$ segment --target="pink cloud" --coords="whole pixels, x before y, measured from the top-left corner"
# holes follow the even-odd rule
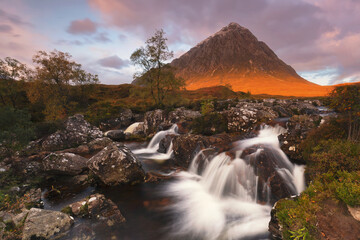
[[[83,34],[87,35],[95,33],[97,30],[97,24],[89,19],[87,17],[86,19],[80,20],[75,20],[71,22],[69,28],[68,26],[67,32],[73,34]]]

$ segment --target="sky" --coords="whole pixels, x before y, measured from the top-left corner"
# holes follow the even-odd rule
[[[107,84],[115,84],[130,83],[137,69],[131,64],[130,57],[133,51],[144,45],[146,39],[152,36],[157,29],[164,29],[167,35],[169,48],[177,58],[203,40],[231,22],[236,22],[250,30],[260,41],[264,41],[281,59],[291,66],[305,79],[321,85],[327,85],[360,81],[360,0],[195,0],[0,0],[0,58],[12,57],[31,66],[33,55],[40,50],[51,51],[55,49],[70,53],[75,61],[81,64],[85,70],[98,75],[101,82]]]

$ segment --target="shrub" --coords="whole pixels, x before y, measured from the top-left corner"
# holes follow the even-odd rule
[[[195,119],[194,120],[192,124],[191,129],[193,129],[194,133],[198,134],[211,135],[219,133],[225,132],[229,129],[227,127],[228,123],[226,117],[218,113],[214,112],[213,112],[200,117]]]
[[[201,114],[204,115],[210,114],[210,113],[214,111],[214,104],[212,100],[204,100],[201,104]]]
[[[345,139],[346,137],[346,133],[345,129],[346,125],[343,121],[335,118],[331,118],[329,122],[321,125],[319,127],[312,130],[308,134],[306,139],[302,142],[300,146],[304,160],[307,161],[309,160],[310,156],[313,152],[313,147],[319,145],[320,141],[332,139]]]
[[[350,141],[342,140],[329,140],[325,141],[321,141],[317,146],[313,148],[313,152],[310,156],[308,162],[307,160],[308,165],[306,169],[306,172],[310,179],[314,179],[316,175],[329,172],[331,173],[335,173],[339,171],[355,171],[360,170],[360,143],[355,143]]]
[[[6,154],[11,154],[15,151],[20,150],[24,146],[31,140],[35,137],[34,131],[34,127],[31,121],[31,115],[25,110],[20,110],[9,107],[0,107],[0,143],[6,150]]]
[[[348,205],[351,206],[359,206],[360,204],[360,174],[357,172],[351,172],[353,173],[345,172],[340,172],[338,173],[339,177],[337,183],[336,189],[335,189],[337,197]]]

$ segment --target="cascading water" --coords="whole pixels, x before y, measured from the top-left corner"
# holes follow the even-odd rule
[[[285,131],[284,128],[264,126],[257,137],[236,142],[236,155],[233,159],[225,153],[215,155],[207,154],[209,149],[203,150],[195,156],[187,172],[178,173],[177,180],[166,187],[164,194],[173,198],[175,203],[168,207],[176,218],[172,226],[172,231],[175,238],[188,239],[268,239],[268,224],[270,220],[271,205],[276,197],[276,189],[272,189],[272,178],[283,182],[282,186],[288,194],[299,194],[304,188],[303,167],[293,165],[281,150],[277,136]],[[264,175],[264,166],[267,166],[266,171],[271,168],[273,172]],[[270,158],[267,163],[263,156]]]
[[[171,141],[170,146],[169,146],[166,153],[162,153],[158,152],[160,141],[168,135],[171,134],[177,134],[178,128],[178,127],[175,123],[170,129],[162,131],[160,131],[154,135],[154,136],[151,140],[146,148],[139,149],[135,150],[132,152],[141,158],[142,158],[158,160],[166,160],[171,158],[173,150],[173,145]]]

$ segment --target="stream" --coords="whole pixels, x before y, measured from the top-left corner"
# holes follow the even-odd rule
[[[187,171],[175,171],[168,166],[167,161],[172,155],[172,143],[166,153],[158,153],[159,142],[168,134],[177,134],[176,124],[168,130],[158,132],[149,143],[125,143],[141,161],[146,172],[151,171],[164,175],[174,175],[171,179],[156,183],[144,183],[133,186],[125,186],[96,189],[92,187],[88,187],[59,202],[52,202],[46,199],[44,203],[45,209],[60,210],[67,205],[80,200],[96,191],[103,194],[117,204],[127,223],[123,226],[104,227],[95,220],[77,218],[74,226],[67,237],[61,239],[73,239],[84,233],[94,237],[89,239],[200,239],[208,240],[214,239],[269,239],[268,224],[270,220],[270,213],[274,197],[269,180],[261,175],[262,169],[254,163],[261,161],[259,157],[265,152],[271,159],[273,168],[284,183],[288,191],[293,195],[297,195],[305,189],[304,176],[304,167],[292,164],[281,150],[277,136],[286,130],[281,127],[264,126],[259,132],[257,137],[239,141],[233,143],[234,147],[229,153],[216,153],[208,154],[208,149],[201,150],[194,158]],[[256,149],[252,151],[248,154],[248,149]]]

